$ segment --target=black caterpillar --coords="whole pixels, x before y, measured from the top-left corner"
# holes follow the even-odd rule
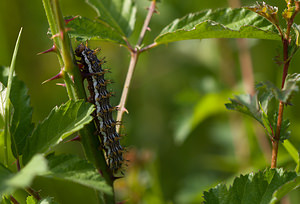
[[[103,60],[99,60],[96,55],[97,51],[89,49],[88,47],[81,43],[75,50],[76,56],[80,57],[79,63],[80,63],[82,67],[81,70],[82,74],[87,78],[88,84],[88,89],[90,93],[90,102],[94,104],[96,108],[93,114],[94,118],[97,128],[97,133],[100,137],[102,142],[103,147],[106,153],[106,157],[107,163],[109,167],[114,173],[118,172],[121,168],[124,160],[123,155],[124,150],[120,144],[120,136],[116,131],[116,127],[117,123],[112,116],[112,112],[117,108],[111,106],[109,99],[112,94],[111,92],[107,91],[107,85],[111,82],[105,79],[104,75],[107,71],[102,69]]]

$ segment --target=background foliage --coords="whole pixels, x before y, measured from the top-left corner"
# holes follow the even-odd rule
[[[126,179],[119,180],[116,184],[119,199],[132,197],[133,202],[164,203],[168,202],[181,203],[196,203],[202,200],[202,192],[223,180],[232,182],[231,178],[242,172],[246,173],[263,169],[270,164],[270,157],[266,143],[262,149],[255,135],[265,136],[263,130],[251,119],[226,110],[224,105],[232,95],[245,92],[242,85],[236,40],[212,40],[197,40],[177,42],[159,46],[141,55],[135,74],[127,105],[130,114],[125,116],[123,133],[127,135],[122,142],[131,149],[130,154],[131,162],[129,166]],[[58,72],[59,68],[58,60],[54,54],[37,56],[36,54],[52,46],[47,33],[48,25],[41,1],[3,0],[0,9],[0,65],[9,65],[16,37],[20,27],[24,27],[16,68],[19,78],[25,82],[29,89],[33,111],[34,123],[45,118],[53,107],[67,101],[66,90],[52,82],[42,85],[41,83]],[[228,2],[223,0],[203,1],[164,0],[157,6],[160,14],[153,17],[150,24],[151,32],[146,34],[145,44],[151,43],[160,30],[176,18],[180,18],[186,14],[208,8],[228,7]],[[269,80],[280,84],[281,76],[281,69],[272,59],[281,53],[281,41],[249,40],[256,82]],[[108,43],[101,43],[90,41],[89,44],[91,48],[101,47],[102,55],[106,57],[107,62],[106,66],[112,69],[111,79],[116,82],[111,86],[116,96],[113,100],[113,104],[118,104],[129,60],[128,52],[124,48]],[[34,185],[36,189],[43,188],[43,193],[55,196],[60,203],[93,203],[93,191],[72,183],[64,184],[57,179],[40,178],[36,180]],[[83,0],[63,0],[61,4],[64,16],[79,15],[93,18],[96,14]],[[293,99],[294,106],[286,109],[285,114],[291,121],[291,140],[296,147],[300,147],[299,104],[300,96],[296,95]],[[295,164],[282,146],[279,151],[278,166],[293,170]],[[138,7],[136,30],[139,31],[145,17],[149,1],[137,1]],[[75,143],[59,145],[58,151],[83,155],[80,145]],[[298,54],[291,63],[290,72],[298,72],[300,61]],[[299,189],[291,193],[291,203],[300,203]],[[273,0],[265,2],[282,8],[286,2]],[[139,32],[134,32],[130,40],[136,42]],[[242,5],[252,5],[256,1],[242,1]],[[74,47],[79,43],[74,42]]]

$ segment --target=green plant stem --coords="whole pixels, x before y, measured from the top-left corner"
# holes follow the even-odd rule
[[[52,4],[50,0],[43,0],[44,9],[46,14],[49,26],[52,33],[54,33],[54,34],[59,32],[57,25],[56,27],[56,22],[54,16],[53,10],[52,8]],[[56,52],[60,64],[62,68],[63,66],[63,60],[61,56],[60,52]],[[59,39],[57,38],[53,38],[53,41],[55,45],[58,45],[59,43]]]
[[[83,99],[87,100],[85,92],[81,75],[78,67],[75,62],[74,55],[72,49],[71,43],[68,35],[66,31],[65,24],[58,0],[43,0],[44,5],[47,17],[53,37],[54,43],[56,45],[58,58],[59,58],[61,67],[61,75],[65,82],[69,98],[74,100]],[[101,145],[99,140],[95,134],[96,130],[94,124],[90,122],[90,124],[80,131],[81,140],[84,150],[86,156],[88,160],[92,162],[104,178],[109,186],[113,189],[113,183],[114,179],[107,165]],[[115,203],[113,190],[112,193],[108,195],[105,194],[104,197],[105,203]]]
[[[81,140],[87,158],[94,164],[96,168],[105,180],[108,185],[111,186],[112,190],[112,194],[110,195],[105,194],[103,195],[104,199],[107,204],[115,203],[115,198],[113,190],[113,184],[114,178],[111,171],[110,170],[107,165],[103,152],[100,147],[101,147],[100,141],[99,140],[95,134],[96,130],[94,125],[95,124],[91,123],[87,125],[84,129],[80,130]]]
[[[156,0],[152,0],[152,1],[148,10],[148,12],[147,17],[146,17],[141,31],[139,37],[138,41],[134,49],[132,47],[128,42],[128,47],[131,54],[131,57],[130,62],[123,89],[119,105],[118,106],[117,121],[121,122],[123,114],[127,111],[125,107],[129,90],[133,75],[138,59],[140,53],[145,51],[156,46],[158,44],[154,43],[152,44],[145,49],[146,47],[143,49],[139,50],[139,46],[140,47],[142,43],[147,30],[151,19],[155,11],[156,5]],[[120,132],[120,127],[118,124],[117,128],[117,132]]]
[[[69,37],[66,31],[64,18],[63,17],[59,4],[58,0],[52,0],[53,4],[53,7],[54,19],[57,25],[58,31],[56,34],[59,39],[60,51],[63,61],[63,62],[62,74],[65,81],[66,86],[69,97],[71,99],[77,100],[83,97],[85,97],[85,93],[83,87],[84,86],[80,86],[81,82],[81,78],[79,70],[76,64],[74,63],[75,61],[73,57],[73,53],[72,48]],[[78,83],[73,83],[75,82],[75,78]]]

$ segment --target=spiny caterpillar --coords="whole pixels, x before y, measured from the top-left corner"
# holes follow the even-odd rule
[[[102,69],[103,60],[99,60],[96,55],[97,50],[91,50],[86,45],[80,44],[75,50],[76,56],[80,57],[79,63],[82,66],[81,71],[84,77],[87,78],[88,85],[88,89],[90,93],[90,102],[94,104],[96,108],[95,112],[93,114],[94,118],[97,128],[97,134],[100,136],[104,150],[105,150],[106,154],[107,163],[109,167],[114,173],[118,172],[121,168],[124,160],[123,155],[124,150],[120,144],[120,136],[116,131],[116,127],[117,123],[112,116],[112,112],[117,109],[111,106],[109,99],[112,94],[111,92],[107,91],[107,85],[110,81],[105,79],[104,75],[106,71]]]

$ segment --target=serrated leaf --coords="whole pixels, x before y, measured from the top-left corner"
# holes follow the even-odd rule
[[[33,111],[31,106],[30,105],[30,98],[28,94],[28,90],[24,83],[20,81],[15,77],[14,77],[12,85],[11,99],[11,103],[13,104],[14,109],[14,113],[13,113],[11,130],[10,131],[12,139],[13,140],[15,141],[15,145],[12,144],[12,151],[15,157],[17,157],[17,155],[22,155],[23,153],[23,149],[25,145],[26,141],[32,132],[34,127],[33,123],[31,122],[32,118],[32,113]]]
[[[256,2],[256,4],[255,6],[247,7],[246,8],[257,13],[267,19],[271,22],[275,24],[279,23],[278,22],[278,18],[277,14],[278,12],[278,8],[274,6],[271,6],[267,4],[264,2]]]
[[[189,14],[183,18],[174,20],[171,24],[164,28],[157,38],[154,40],[158,44],[162,44],[176,41],[193,39],[216,38],[254,38],[258,39],[281,40],[278,32],[274,26],[267,20],[261,16],[251,11],[242,8],[234,9],[228,8],[224,8],[226,9],[208,10]]]
[[[132,32],[133,31],[136,19],[136,6],[133,0],[87,0],[87,3],[92,6],[92,8],[96,10],[97,14],[99,15],[98,19],[106,23],[111,29],[115,30],[121,34],[121,36],[128,37],[129,37]]]
[[[296,73],[295,73],[291,75],[288,75],[283,89],[282,91],[284,96],[282,101],[286,103],[289,103],[291,99],[291,98],[296,91],[297,93],[299,89],[297,84],[300,80],[300,74]]]
[[[36,199],[32,196],[28,196],[26,199],[26,204],[37,204],[38,203]]]
[[[284,119],[281,124],[280,134],[279,136],[279,140],[282,142],[290,137],[290,133],[291,133],[288,129],[290,125],[290,121],[288,119]],[[274,135],[276,135],[277,125],[278,116],[278,112],[275,112],[273,116],[273,119],[271,121],[272,128],[274,131]]]
[[[48,155],[49,168],[49,172],[43,176],[56,179],[65,180],[80,184],[89,188],[95,189],[101,192],[112,195],[112,188],[108,185],[107,185],[105,180],[93,166],[93,165],[89,163],[85,160],[83,160],[73,155],[58,155],[60,156]]]
[[[32,116],[32,108],[30,105],[30,99],[26,85],[15,76],[13,76],[11,91],[10,95],[10,99],[14,109],[13,114],[11,121],[10,133],[13,141],[12,146],[12,151],[15,157],[18,155],[22,155],[22,152],[26,142],[26,140],[33,130],[34,126],[31,122]],[[4,67],[0,67],[0,82],[7,86],[8,77],[9,69]]]
[[[300,187],[300,176],[297,176],[296,178],[288,182],[283,185],[277,190],[273,193],[272,198],[270,202],[270,204],[274,204],[279,202],[281,198],[283,198],[286,194],[299,187]]]
[[[254,96],[252,96],[248,94],[243,94],[241,95],[235,96],[235,99],[228,99],[232,102],[230,103],[225,104],[225,105],[228,110],[234,110],[245,114],[255,119],[263,125],[263,123],[261,117],[261,112],[258,101],[256,93]]]
[[[30,158],[34,155],[38,153],[45,153],[59,143],[63,139],[81,129],[93,119],[91,115],[94,109],[92,104],[87,103],[82,100],[75,102],[71,100],[64,104],[59,107],[54,108],[46,119],[36,127],[32,134],[27,141],[24,151],[23,158],[23,164],[26,164]]]
[[[233,184],[227,189],[225,185],[219,185],[216,187],[211,189],[207,192],[204,192],[205,203],[224,204],[252,204],[254,203],[267,204],[271,201],[273,193],[285,184],[291,181],[297,177],[297,174],[294,172],[288,172],[281,169],[268,169],[263,172],[252,173],[235,178]]]
[[[227,195],[228,193],[227,188],[225,184],[220,184],[215,187],[216,188],[211,188],[208,192],[204,192],[204,197],[206,201],[204,201],[204,203],[213,204],[223,203],[227,203]],[[223,202],[220,202],[221,198]]]
[[[274,98],[274,94],[265,87],[262,83],[258,83],[255,87],[257,91],[258,97],[262,110],[264,110],[265,113],[268,114],[268,110],[269,102]]]
[[[47,171],[47,162],[46,160],[43,156],[39,155],[35,155],[21,171],[17,173],[13,173],[11,172],[6,168],[0,164],[0,193],[1,195],[5,193],[9,194],[13,193],[16,189],[21,189],[30,186],[32,182],[35,177],[44,173]]]
[[[112,29],[98,20],[91,20],[87,18],[80,16],[69,22],[67,26],[72,29],[68,32],[70,36],[74,38],[79,41],[93,40],[97,40],[113,42],[124,46],[128,46],[122,37],[116,30]],[[67,17],[68,20],[71,17]]]
[[[290,103],[292,97],[295,91],[296,93],[299,89],[297,84],[300,80],[300,74],[295,73],[293,74],[288,76],[286,80],[284,88],[282,90],[280,89],[272,83],[268,81],[259,83],[262,84],[259,86],[265,86],[268,92],[272,92],[277,100],[281,101],[285,103]]]
[[[273,136],[273,132],[272,128],[271,123],[268,116],[263,109],[260,103],[259,102],[261,113],[262,111],[262,117],[261,117],[264,128],[265,126],[266,132],[269,134],[267,135]]]

